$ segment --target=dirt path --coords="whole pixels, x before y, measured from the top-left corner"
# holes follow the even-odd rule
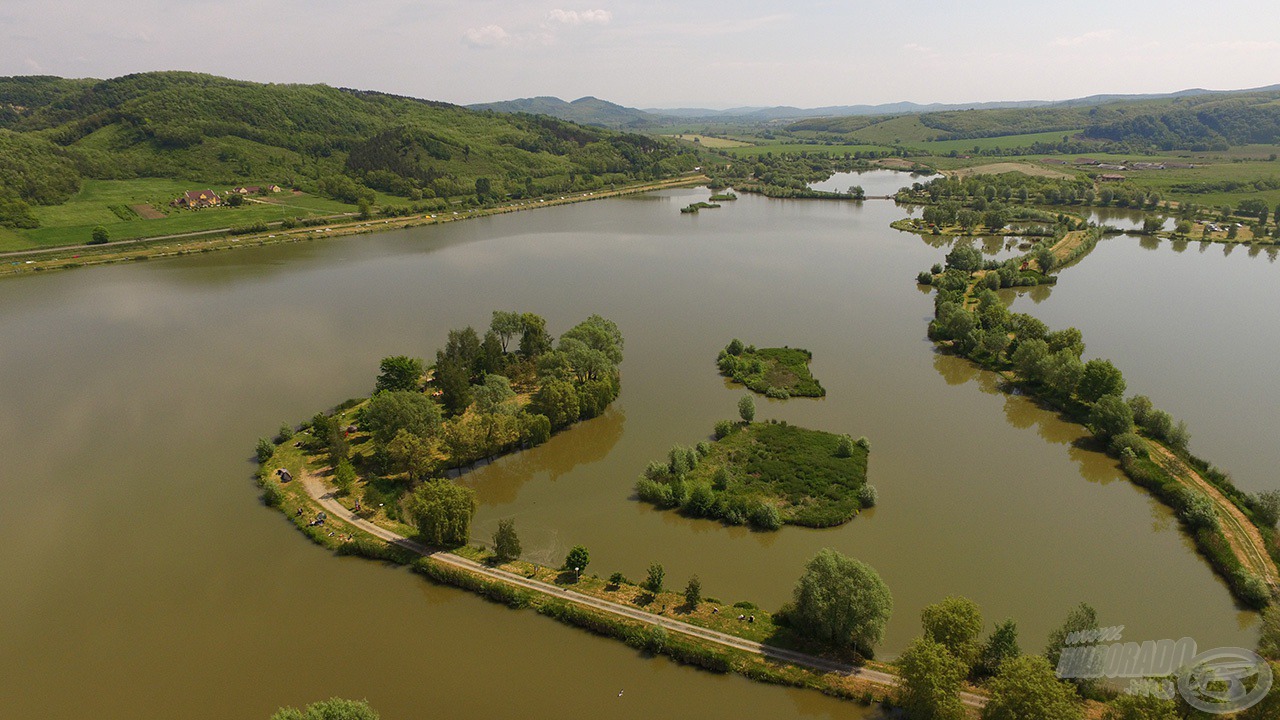
[[[898,679],[895,675],[871,669],[861,668],[794,651],[759,643],[676,620],[652,614],[639,609],[578,593],[570,590],[487,566],[451,553],[433,550],[396,533],[364,520],[340,504],[319,478],[312,473],[306,472],[300,478],[308,494],[330,515],[384,540],[434,560],[509,584],[600,611],[659,627],[727,647],[824,672],[851,676],[888,687],[896,687]],[[961,699],[967,705],[977,708],[984,706],[987,699],[971,693],[961,693]]]
[[[1149,441],[1149,448],[1155,462],[1181,483],[1197,490],[1211,499],[1216,507],[1223,531],[1233,552],[1248,570],[1264,580],[1274,593],[1280,591],[1280,576],[1266,549],[1265,541],[1256,527],[1230,499],[1192,468],[1161,444]]]

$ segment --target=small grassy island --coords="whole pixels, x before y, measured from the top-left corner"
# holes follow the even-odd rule
[[[735,201],[739,198],[734,192],[721,192],[710,196],[709,201],[713,203],[729,201]]]
[[[803,428],[782,422],[736,423],[725,420],[716,425],[716,443],[705,441],[692,448],[678,447],[671,449],[667,462],[652,461],[635,487],[638,498],[662,508],[675,508],[692,517],[717,518],[730,525],[748,524],[762,530],[778,530],[784,523],[819,528],[843,524],[876,502],[876,491],[866,480],[869,441]],[[742,415],[753,417],[754,405]]]
[[[696,213],[701,209],[714,209],[722,207],[718,204],[703,202],[696,202],[698,203],[693,203],[681,209],[681,213],[688,214],[692,214]]]
[[[794,396],[813,397],[825,397],[826,391],[812,375],[809,369],[812,353],[806,349],[785,347],[757,349],[754,345],[745,347],[742,342],[735,338],[720,352],[717,361],[721,374],[769,398],[784,399]]]

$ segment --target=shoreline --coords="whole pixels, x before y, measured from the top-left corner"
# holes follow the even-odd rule
[[[234,236],[230,228],[177,235],[168,235],[96,245],[64,246],[53,248],[34,248],[0,253],[0,278],[126,262],[135,262],[252,247],[300,242],[405,229],[564,205],[680,187],[695,187],[711,181],[707,176],[700,174],[628,185],[616,189],[559,195],[549,198],[540,198],[492,207],[462,211],[444,211],[389,218],[350,219],[354,214],[313,218],[307,226],[283,229],[277,221],[268,231]],[[329,219],[337,219],[333,222],[318,222]]]

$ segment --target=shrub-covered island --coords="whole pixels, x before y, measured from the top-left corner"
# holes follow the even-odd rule
[[[721,374],[767,397],[785,399],[792,396],[823,397],[827,392],[812,375],[809,369],[812,353],[806,349],[785,347],[757,349],[754,345],[746,346],[739,340],[735,338],[720,352],[717,361]]]
[[[670,451],[667,462],[652,461],[635,487],[638,498],[662,508],[677,508],[688,516],[716,518],[733,525],[749,524],[759,529],[775,530],[786,524],[826,528],[848,522],[863,508],[874,506],[877,492],[866,480],[869,444],[864,437],[856,441],[848,436],[806,429],[782,422],[738,423],[725,420],[716,425],[716,442],[705,441],[692,448],[678,446]]]

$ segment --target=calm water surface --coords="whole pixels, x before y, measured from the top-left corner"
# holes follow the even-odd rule
[[[480,496],[477,537],[513,516],[531,557],[557,562],[572,543],[591,549],[591,571],[640,577],[649,562],[663,562],[672,586],[698,573],[707,595],[775,607],[786,600],[805,560],[828,545],[873,564],[892,588],[897,604],[882,653],[893,657],[919,630],[919,609],[952,593],[974,598],[990,620],[1017,618],[1024,648],[1037,651],[1070,607],[1085,599],[1133,639],[1194,636],[1203,647],[1253,644],[1255,631],[1161,507],[1122,478],[1111,459],[1073,446],[1082,431],[1021,398],[1000,393],[992,376],[934,352],[924,333],[932,302],[912,279],[948,251],[886,227],[902,213],[889,202],[842,203],[769,200],[751,196],[690,217],[677,211],[707,191],[679,190],[409,231],[22,278],[0,282],[0,450],[4,499],[0,506],[0,716],[264,718],[277,707],[333,696],[366,697],[387,717],[571,717],[603,712],[627,719],[671,711],[704,717],[860,717],[861,708],[821,696],[692,671],[523,612],[514,612],[366,561],[331,557],[258,502],[249,457],[256,437],[371,389],[379,358],[400,352],[429,356],[453,327],[485,325],[495,307],[541,312],[557,334],[594,311],[617,321],[626,336],[623,391],[612,411],[535,449],[465,474]],[[1277,405],[1256,387],[1278,341],[1260,321],[1274,299],[1273,266],[1264,257],[1143,247],[1118,238],[1016,306],[1083,329],[1091,352],[1120,362],[1131,383],[1192,424],[1195,448],[1236,472],[1243,485],[1266,485],[1276,451],[1262,440]],[[631,499],[632,482],[647,462],[707,436],[715,420],[734,416],[741,390],[727,387],[714,368],[715,352],[735,336],[753,344],[807,346],[828,395],[824,400],[758,401],[758,415],[871,438],[870,476],[882,504],[842,528],[758,534],[656,511]],[[1136,276],[1154,297],[1124,288]],[[1185,323],[1190,311],[1218,321]]]

